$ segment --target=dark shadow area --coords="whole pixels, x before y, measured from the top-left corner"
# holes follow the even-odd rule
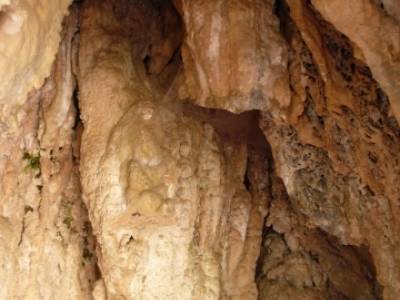
[[[269,152],[269,146],[262,131],[259,127],[259,119],[260,115],[259,111],[255,110],[248,111],[238,114],[233,113],[222,109],[213,109],[201,107],[187,102],[183,103],[183,113],[201,121],[211,124],[222,138],[237,143],[246,143],[249,149],[263,154]]]

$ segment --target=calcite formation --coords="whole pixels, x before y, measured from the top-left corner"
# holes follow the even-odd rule
[[[3,127],[1,145],[0,184],[1,202],[1,231],[0,278],[1,282],[0,299],[90,299],[92,286],[96,278],[96,264],[88,254],[93,245],[87,214],[80,197],[80,188],[78,168],[79,151],[73,150],[76,139],[76,133],[73,129],[76,121],[76,111],[72,99],[75,82],[72,75],[73,42],[77,28],[77,8],[71,10],[71,15],[64,21],[64,29],[61,34],[63,40],[59,47],[58,54],[50,75],[41,89],[32,92],[24,105],[18,109],[17,123],[20,127],[13,133]],[[42,58],[38,55],[36,64],[41,63]],[[18,105],[10,100],[9,106]]]
[[[41,0],[32,2],[28,0],[22,0],[18,1],[0,1],[0,52],[1,50],[0,63],[1,74],[0,83],[0,102],[3,110],[9,106],[6,104],[22,104],[26,102],[27,94],[33,90],[41,87],[46,77],[50,75],[50,70],[59,46],[62,19],[67,13],[71,0]]]
[[[81,25],[81,39],[79,57],[79,77],[81,115],[84,127],[82,139],[80,172],[82,176],[83,195],[97,240],[97,255],[106,293],[112,299],[208,299],[231,298],[243,299],[256,298],[257,292],[254,277],[256,263],[259,253],[264,213],[263,199],[247,190],[243,182],[247,164],[247,145],[223,140],[210,125],[195,119],[188,112],[184,114],[181,104],[172,99],[149,78],[141,61],[142,51],[148,48],[144,43],[155,43],[147,37],[143,25],[153,28],[158,26],[141,21],[141,7],[115,14],[117,5],[111,1],[92,1],[83,7]],[[133,31],[144,34],[131,40],[123,27],[130,25]],[[128,23],[135,18],[136,23]]]
[[[176,2],[184,21],[186,33],[182,48],[182,55],[184,72],[180,80],[179,91],[179,98],[193,100],[199,105],[208,107],[221,108],[234,112],[240,112],[253,109],[264,109],[273,111],[284,108],[289,104],[288,75],[286,71],[287,59],[287,50],[282,37],[279,33],[279,23],[277,18],[273,13],[273,1],[229,1],[225,0],[209,1],[197,1],[184,0]]]
[[[400,205],[400,89],[400,2],[395,0],[276,0],[254,1],[200,0],[83,0],[73,4],[68,0],[0,0],[0,299],[353,299],[376,299],[395,300],[400,298]]]

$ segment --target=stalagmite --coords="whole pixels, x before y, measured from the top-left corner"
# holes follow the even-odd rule
[[[243,183],[248,155],[245,145],[226,142],[218,136],[212,127],[183,114],[181,105],[166,95],[147,75],[141,60],[141,53],[150,39],[142,26],[158,27],[142,19],[141,6],[122,12],[117,11],[118,6],[110,1],[94,1],[83,7],[81,26],[81,38],[79,60],[79,77],[81,114],[84,127],[81,152],[82,156],[80,169],[82,177],[83,195],[98,243],[97,254],[108,297],[130,299],[217,299],[222,298],[255,299],[257,293],[254,277],[256,262],[259,254],[264,212],[261,198],[252,198]],[[124,26],[142,35],[130,40]]]

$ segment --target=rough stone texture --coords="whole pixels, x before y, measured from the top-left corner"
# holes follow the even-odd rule
[[[41,87],[46,77],[50,74],[50,70],[56,54],[60,40],[61,23],[63,18],[67,13],[71,0],[39,0],[33,2],[29,0],[22,0],[18,1],[1,1],[0,4],[0,69],[8,72],[0,72],[0,103],[2,106],[2,112],[12,104],[22,104],[26,101],[28,92]]]
[[[257,274],[260,299],[378,299],[380,292],[380,287],[375,281],[376,274],[369,255],[368,249],[342,245],[336,238],[319,229],[314,229],[307,226],[309,222],[307,216],[298,213],[286,191],[284,184],[279,177],[272,176],[271,180],[272,186],[272,199],[269,208],[269,215],[267,221],[267,230],[263,240],[264,244],[259,263],[259,270]]]
[[[90,257],[89,251],[93,248],[86,212],[80,199],[80,188],[77,164],[79,152],[73,153],[73,142],[76,136],[72,129],[75,123],[76,111],[73,105],[72,96],[74,85],[71,69],[72,43],[77,27],[77,10],[65,21],[65,29],[62,34],[63,41],[51,74],[42,88],[31,93],[28,100],[19,111],[18,119],[21,126],[16,134],[3,136],[0,144],[2,157],[0,165],[0,221],[0,266],[0,299],[90,299],[91,291],[90,280],[94,282],[96,275],[94,258]]]
[[[184,84],[178,82],[182,98],[186,97],[200,105],[239,111],[261,108],[263,113],[262,128],[271,146],[277,176],[282,179],[284,192],[274,194],[275,189],[272,185],[272,195],[267,223],[273,232],[278,232],[287,245],[289,256],[281,255],[281,259],[291,261],[294,255],[293,265],[286,261],[280,272],[265,265],[259,284],[262,291],[261,297],[275,297],[304,299],[304,297],[327,298],[373,299],[377,298],[394,299],[399,295],[399,255],[398,242],[399,223],[395,217],[399,212],[399,126],[393,115],[397,107],[398,72],[397,59],[398,35],[396,19],[387,16],[375,3],[364,1],[312,1],[330,9],[333,27],[306,1],[289,0],[290,17],[283,1],[278,1],[277,10],[281,20],[280,28],[289,45],[288,64],[290,102],[275,103],[264,96],[262,106],[253,106],[249,96],[241,100],[236,91],[243,84],[258,86],[258,80],[241,72],[263,64],[256,59],[241,61],[240,51],[255,51],[253,34],[266,36],[275,42],[272,37],[261,30],[276,32],[276,27],[259,22],[257,30],[247,30],[257,21],[241,26],[228,26],[229,12],[242,16],[253,11],[243,4],[237,12],[223,1],[177,1],[177,6],[184,18],[186,34],[182,51],[184,66]],[[222,57],[212,58],[213,45],[223,45],[246,35],[246,41],[220,52]],[[253,3],[260,15],[264,10],[272,12],[272,4],[267,9]],[[229,31],[230,35],[216,34],[219,22],[225,24],[219,32]],[[230,85],[229,79],[241,73],[240,81]],[[311,280],[299,281],[298,277],[309,272]],[[371,22],[371,13],[380,20]],[[288,195],[284,201],[279,197],[283,193]],[[338,263],[336,275],[331,269]],[[280,49],[285,49],[284,43],[279,42]],[[285,292],[288,283],[293,289]],[[308,272],[301,265],[308,265]],[[266,265],[272,263],[266,257]],[[341,3],[333,9],[334,3]],[[351,17],[342,11],[352,13]],[[220,97],[219,93],[230,96]],[[281,247],[275,242],[273,247]],[[296,271],[296,263],[301,271]]]
[[[399,294],[400,270],[396,267],[399,263],[399,222],[395,216],[399,213],[399,125],[390,114],[390,104],[387,97],[373,77],[367,66],[355,57],[351,42],[322,18],[316,10],[304,1],[288,1],[294,22],[282,11],[282,29],[290,45],[289,61],[290,83],[293,93],[287,124],[282,123],[267,112],[263,114],[262,127],[271,145],[278,176],[282,179],[288,194],[288,207],[295,216],[284,222],[271,212],[268,222],[277,232],[283,234],[291,250],[304,249],[304,240],[299,225],[311,230],[315,228],[337,238],[336,245],[353,245],[358,252],[364,252],[371,256],[371,263],[364,277],[373,279],[369,289],[365,288],[364,292],[370,291],[369,296],[356,292],[360,280],[353,280],[353,292],[339,285],[335,287],[343,296],[359,299],[379,297],[381,292],[378,283],[382,285],[384,299],[397,299]],[[376,279],[373,274],[376,267]]]
[[[243,184],[248,156],[245,144],[230,142],[221,138],[210,125],[183,113],[180,103],[167,96],[147,75],[142,59],[149,43],[157,44],[145,28],[158,28],[157,19],[148,21],[142,10],[146,2],[87,1],[82,9],[79,63],[80,106],[84,129],[82,140],[80,172],[82,176],[83,195],[97,240],[97,255],[102,276],[94,293],[95,297],[117,299],[256,299],[257,291],[254,278],[256,262],[259,255],[263,221],[265,213],[259,192],[250,193]],[[138,33],[133,40],[126,28]],[[156,61],[158,56],[152,52],[151,61]]]
[[[333,24],[337,29],[348,37],[355,45],[358,51],[357,56],[365,61],[376,79],[388,95],[391,101],[393,112],[399,122],[400,120],[400,26],[399,20],[391,17],[378,5],[369,0],[352,1],[342,0],[327,1],[321,0],[312,0],[313,4],[326,20]],[[386,1],[386,8],[398,18],[399,14],[400,5],[398,1]]]
[[[286,71],[287,53],[285,45],[279,31],[278,21],[273,12],[273,1],[238,1],[220,0],[214,1],[188,0],[176,1],[178,9],[182,14],[186,31],[184,42],[181,49],[185,74],[180,78],[179,92],[180,98],[187,99],[199,105],[208,107],[221,108],[236,112],[253,109],[261,109],[276,110],[276,107],[283,109],[289,104],[289,93],[287,89],[288,80]]]
[[[0,299],[378,299],[397,300],[400,294],[399,204],[400,178],[399,78],[399,2],[395,0],[322,1],[314,0],[261,1],[193,0],[160,1],[156,0],[84,0],[80,8],[80,25],[74,6],[61,34],[61,22],[69,1],[0,1]],[[76,89],[75,73],[78,78],[79,93]]]
[[[267,235],[264,240],[264,250],[265,252],[262,267],[261,276],[259,276],[259,287],[260,299],[357,299],[376,299],[371,295],[370,284],[364,275],[363,270],[365,262],[358,258],[356,253],[344,247],[334,248],[319,234],[304,235],[308,245],[304,244],[305,248],[301,249],[293,250],[289,247],[281,236],[272,232]]]
[[[394,18],[399,22],[400,22],[400,2],[396,0],[374,0],[375,3],[385,12]]]

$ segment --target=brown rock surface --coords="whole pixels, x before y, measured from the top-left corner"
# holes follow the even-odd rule
[[[345,19],[339,12],[344,10],[359,15],[347,19],[346,28],[334,28],[306,1],[288,1],[291,10],[289,15],[281,10],[285,2],[279,1],[277,10],[281,20],[281,31],[286,38],[289,48],[288,58],[289,85],[286,90],[291,91],[291,103],[282,107],[272,102],[263,109],[263,119],[261,125],[271,146],[278,176],[282,178],[289,197],[289,206],[296,221],[278,221],[271,211],[267,222],[287,239],[292,251],[308,251],[306,238],[301,237],[302,232],[318,229],[328,236],[339,249],[338,256],[343,256],[351,270],[347,277],[351,285],[342,284],[343,279],[333,279],[327,274],[329,267],[321,263],[322,272],[333,286],[332,290],[344,297],[357,298],[374,298],[380,295],[379,282],[383,287],[383,295],[388,299],[395,299],[400,285],[399,270],[395,267],[399,262],[397,243],[398,239],[399,224],[395,217],[398,213],[399,191],[399,125],[391,113],[396,111],[397,87],[396,47],[398,38],[396,21],[378,10],[376,6],[367,6],[380,18],[378,23],[364,21],[365,27],[350,26],[350,22],[367,19],[369,14],[351,7],[362,7],[361,2],[343,3],[330,10],[335,17]],[[183,48],[184,71],[187,87],[196,80],[188,81],[188,74],[196,74],[189,78],[200,78],[200,69],[218,76],[219,70],[207,54],[212,40],[218,34],[211,34],[211,25],[219,11],[215,2],[195,1],[178,5],[183,15],[187,31]],[[205,84],[192,89],[198,96],[189,95],[197,104],[235,110],[227,105],[227,100],[215,95],[208,102],[200,95],[210,94],[211,88]],[[232,68],[224,74],[240,74],[240,70],[250,70],[256,63],[242,62],[236,67],[240,56],[234,54],[223,57],[232,60],[224,65]],[[359,274],[358,270],[364,262],[345,259],[347,249],[340,245],[354,245],[354,255],[371,257],[366,273]],[[248,110],[253,109],[248,97],[240,102],[235,97],[235,89],[241,85],[220,84],[236,107],[244,106]],[[350,39],[362,37],[365,30],[364,48],[354,44],[340,32],[348,33]],[[234,37],[247,34],[250,43],[254,40],[243,25],[235,29]],[[230,51],[256,51],[249,44],[243,43]],[[186,46],[195,49],[191,63],[185,57]],[[374,51],[379,58],[374,60],[368,59],[367,54],[360,55],[361,51]],[[211,76],[204,75],[204,80],[211,86],[220,82]],[[333,7],[335,1],[315,1],[327,7]],[[320,241],[314,247],[323,247],[326,237],[314,238]],[[220,43],[229,43],[229,39],[220,38]],[[237,14],[244,16],[248,11],[242,6],[243,12]],[[332,295],[333,291],[325,291],[325,296]],[[392,55],[384,50],[391,49]],[[374,74],[381,85],[374,80]]]
[[[276,110],[276,107],[282,109],[289,104],[289,93],[287,89],[288,80],[286,71],[287,59],[287,50],[279,31],[279,25],[276,17],[273,13],[273,1],[236,1],[220,0],[214,1],[188,0],[176,1],[184,21],[186,32],[182,52],[184,71],[179,88],[179,96],[202,106],[225,109],[234,112],[256,109]]]
[[[81,172],[83,195],[97,240],[97,254],[107,296],[111,299],[221,299],[256,299],[257,292],[254,276],[257,259],[259,255],[264,215],[263,199],[256,190],[252,195],[243,184],[248,156],[245,144],[222,139],[209,124],[194,119],[188,110],[184,115],[181,105],[163,92],[146,74],[142,54],[148,43],[157,44],[145,28],[158,28],[157,24],[147,23],[141,6],[127,1],[118,4],[111,1],[87,1],[82,10],[79,67],[80,102],[83,124]],[[131,39],[127,27],[140,34]],[[127,13],[126,17],[119,15],[119,4]],[[158,61],[153,52],[151,60]]]
[[[31,93],[26,102],[19,108],[12,102],[7,104],[18,112],[17,116],[1,115],[6,118],[16,117],[16,131],[11,133],[2,127],[0,175],[0,241],[0,283],[0,299],[91,299],[91,284],[96,278],[95,262],[84,253],[91,248],[90,226],[87,222],[86,210],[82,205],[76,154],[72,148],[76,135],[73,129],[76,120],[76,112],[72,99],[72,95],[75,85],[71,68],[73,51],[72,44],[77,28],[77,13],[76,8],[65,21],[65,28],[62,33],[63,41],[49,77],[42,88]],[[37,60],[34,64],[42,63]]]
[[[339,239],[338,244],[353,245],[370,253],[376,273],[376,279],[383,287],[384,299],[396,299],[399,294],[400,272],[396,266],[399,262],[398,240],[399,222],[395,216],[399,214],[399,125],[390,114],[390,102],[365,64],[356,58],[350,41],[323,19],[315,9],[304,1],[288,1],[294,24],[286,13],[282,12],[282,25],[290,47],[289,69],[293,94],[288,124],[282,124],[265,112],[262,127],[271,145],[278,175],[282,178],[288,194],[291,209],[307,229],[317,228]],[[296,226],[288,224],[282,227],[269,220],[272,226],[295,244],[302,243]],[[341,293],[348,297],[366,299],[360,295],[350,295],[341,288]],[[379,291],[375,290],[375,296],[379,297]]]
[[[398,18],[400,6],[399,1],[387,1],[386,7],[397,19],[388,16],[385,10],[385,5],[382,4],[383,8],[369,0],[350,1],[342,0],[327,1],[321,0],[312,0],[313,5],[321,13],[323,17],[351,40],[355,45],[357,50],[356,54],[360,59],[364,60],[372,72],[374,76],[388,95],[391,100],[393,112],[399,122],[400,120],[400,25]]]
[[[254,1],[202,0],[84,0],[70,8],[70,15],[62,22],[71,0],[0,0],[0,299],[363,299],[397,300],[400,296],[400,150],[399,103],[400,2],[395,0],[277,0]]]

